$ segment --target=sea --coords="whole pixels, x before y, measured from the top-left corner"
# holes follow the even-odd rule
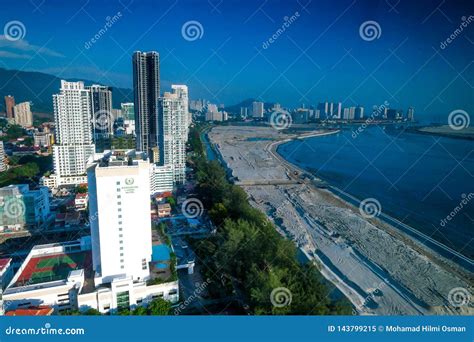
[[[337,134],[292,141],[279,146],[278,153],[287,160],[323,180],[332,187],[343,191],[362,202],[379,204],[380,212],[401,222],[469,258],[474,260],[474,141],[422,134],[412,132],[393,126],[349,126],[344,128]]]

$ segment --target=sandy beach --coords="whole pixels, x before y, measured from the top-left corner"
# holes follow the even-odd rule
[[[474,314],[472,299],[470,304],[459,308],[449,304],[448,295],[453,288],[462,288],[472,290],[473,277],[470,273],[418,242],[413,240],[395,228],[377,218],[367,219],[361,216],[358,208],[336,196],[328,190],[317,186],[310,178],[299,177],[303,171],[288,163],[276,154],[276,146],[290,139],[333,133],[325,131],[314,131],[304,136],[287,135],[270,127],[228,126],[213,127],[208,135],[211,142],[216,146],[238,184],[248,193],[251,204],[266,213],[275,223],[281,234],[293,240],[306,255],[317,263],[323,276],[332,283],[353,303],[357,314],[380,315],[459,314]]]

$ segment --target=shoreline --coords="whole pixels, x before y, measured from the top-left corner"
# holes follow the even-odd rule
[[[453,257],[457,259],[457,261],[450,260],[460,267],[464,267],[467,271],[474,272],[474,264],[473,260],[455,250],[432,238],[417,229],[402,222],[397,218],[381,212],[377,217],[380,220],[398,230],[401,234],[405,234],[407,239],[414,239],[425,247],[431,249],[436,253],[441,254],[445,257]],[[326,184],[331,193],[349,206],[355,206],[357,209],[361,202],[361,200],[324,180],[317,177],[307,170],[303,169],[287,160],[277,152],[278,147],[295,139],[285,139],[271,144],[271,153],[289,168],[291,168],[300,172],[309,173],[319,182]],[[296,137],[296,139],[305,139],[313,137],[320,137],[338,133],[341,131],[339,130],[333,132],[329,132],[325,134],[319,134],[303,135],[300,137]]]
[[[411,236],[404,236],[394,228],[388,229],[389,224],[378,220],[362,220],[356,207],[328,189],[321,189],[313,181],[318,179],[312,175],[310,179],[298,177],[310,173],[287,161],[276,152],[278,146],[292,140],[335,134],[340,130],[315,132],[300,134],[290,134],[276,133],[268,128],[235,126],[214,128],[209,134],[209,141],[219,148],[219,152],[234,176],[246,182],[241,185],[248,195],[252,205],[265,212],[276,225],[280,233],[293,241],[309,260],[316,261],[323,276],[343,293],[354,305],[358,314],[430,314],[435,312],[454,313],[452,309],[446,307],[446,292],[440,288],[451,288],[456,284],[466,285],[464,272],[455,272],[449,273],[434,262],[424,246],[418,246],[416,242],[408,243]],[[439,294],[433,303],[429,303],[430,295],[434,289],[429,288],[413,291],[427,282],[420,279],[412,279],[403,268],[413,257],[419,267],[432,269],[433,275],[428,274],[426,280],[436,288]],[[407,250],[395,261],[389,255],[390,250],[400,248]],[[282,177],[288,180],[298,179],[298,183],[286,184],[277,183]],[[258,141],[247,141],[256,137],[265,139]],[[420,270],[412,269],[409,273],[417,274]],[[453,275],[452,282],[448,273]],[[384,293],[377,298],[377,293]]]

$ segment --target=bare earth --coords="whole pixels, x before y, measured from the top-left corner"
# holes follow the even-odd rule
[[[252,205],[262,210],[276,223],[280,233],[292,239],[305,254],[319,264],[322,275],[340,289],[354,305],[358,314],[397,315],[442,314],[474,314],[473,297],[468,305],[453,307],[448,300],[448,293],[454,288],[465,288],[472,293],[473,275],[419,243],[412,240],[388,224],[377,219],[368,220],[360,216],[358,208],[344,201],[327,190],[315,187],[310,181],[297,182],[293,174],[297,168],[283,161],[274,152],[275,146],[286,139],[295,138],[268,127],[220,126],[212,129],[208,137],[218,148],[223,158],[240,184],[248,194]],[[313,131],[312,135],[326,133]]]

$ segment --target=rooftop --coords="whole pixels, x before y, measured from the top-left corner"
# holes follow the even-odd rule
[[[18,309],[6,312],[5,315],[8,316],[44,316],[51,315],[53,311],[53,308],[46,306],[31,306],[27,308]]]
[[[91,251],[80,251],[78,252],[58,253],[34,257],[30,259],[28,263],[22,271],[13,287],[24,286],[60,280],[66,280],[70,272],[74,270],[85,269],[90,269],[92,266],[92,262]]]
[[[2,274],[6,269],[9,265],[12,259],[10,258],[1,258],[0,261],[0,274]]]

